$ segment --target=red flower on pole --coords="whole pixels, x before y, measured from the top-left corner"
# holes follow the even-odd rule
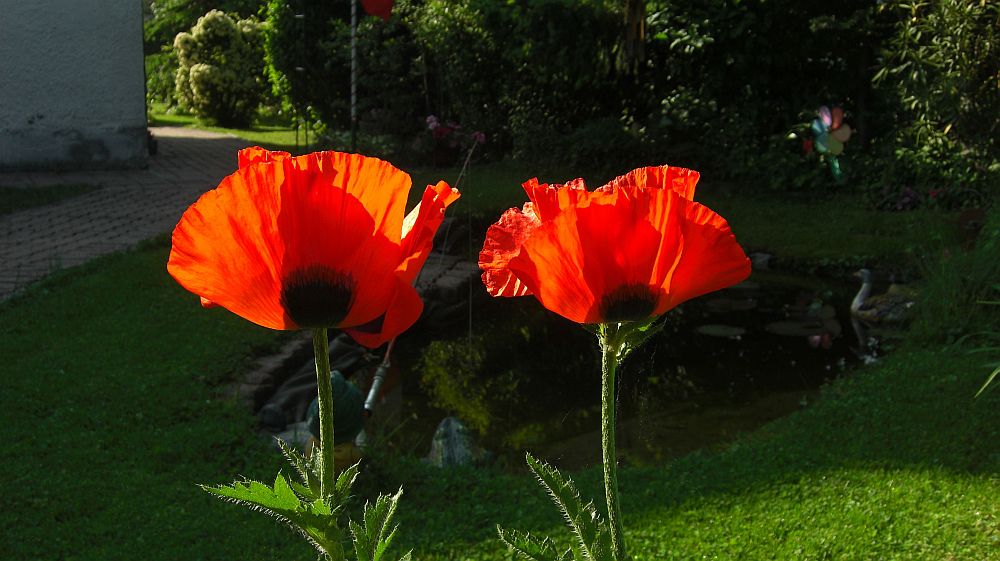
[[[713,211],[692,200],[699,173],[682,168],[663,166],[639,168],[591,192],[579,178],[564,185],[541,184],[534,178],[523,185],[530,200],[522,209],[510,209],[489,229],[479,260],[487,290],[494,296],[518,296],[533,294],[546,308],[573,321],[585,324],[610,323],[646,320],[662,314],[686,300],[735,284],[750,276],[750,263],[724,219]]]
[[[431,248],[434,233],[443,219],[444,209],[458,198],[458,192],[443,182],[426,188],[420,205],[404,218],[406,200],[411,184],[409,175],[379,159],[354,154],[321,152],[294,157],[284,152],[272,152],[254,146],[239,152],[239,169],[201,197],[184,214],[173,232],[168,271],[183,287],[200,296],[204,305],[219,305],[258,325],[281,330],[328,327],[343,328],[362,344],[375,347],[404,331],[418,319],[423,304],[412,285]]]
[[[393,0],[362,0],[362,5],[365,12],[373,16],[377,16],[387,22],[390,18],[393,5]]]

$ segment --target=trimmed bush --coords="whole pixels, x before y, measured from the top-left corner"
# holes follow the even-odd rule
[[[201,119],[229,127],[241,127],[249,124],[261,101],[265,86],[263,41],[261,25],[255,18],[236,20],[219,10],[212,10],[199,19],[191,31],[178,34],[173,42],[179,65],[175,79],[176,95],[181,107],[192,112]]]

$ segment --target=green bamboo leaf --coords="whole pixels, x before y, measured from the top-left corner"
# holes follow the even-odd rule
[[[529,561],[567,561],[571,558],[572,550],[568,550],[560,554],[553,543],[549,538],[538,539],[526,532],[519,532],[515,530],[506,530],[498,525],[497,530],[500,541],[520,558]]]
[[[546,490],[562,513],[564,518],[574,537],[574,553],[583,561],[612,561],[610,545],[610,533],[598,514],[592,501],[584,504],[577,489],[571,480],[563,476],[556,468],[526,453],[526,460],[529,467]]]
[[[976,394],[975,397],[979,397],[996,378],[1000,375],[1000,366],[998,366],[990,375],[987,379],[983,385]]]

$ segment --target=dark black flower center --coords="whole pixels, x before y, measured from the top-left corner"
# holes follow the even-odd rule
[[[283,280],[281,292],[281,303],[289,317],[301,327],[310,328],[332,327],[340,323],[346,316],[351,306],[357,285],[351,276],[322,266],[317,265],[293,271]]]
[[[641,284],[629,284],[621,286],[606,294],[602,299],[600,305],[601,316],[606,323],[613,323],[649,319],[655,309],[657,301],[657,296],[649,286]]]

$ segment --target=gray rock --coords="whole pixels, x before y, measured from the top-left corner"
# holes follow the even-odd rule
[[[430,464],[439,467],[467,465],[481,462],[487,458],[487,453],[475,444],[468,428],[457,418],[450,416],[442,420],[435,432],[432,440],[430,452],[425,460]]]

